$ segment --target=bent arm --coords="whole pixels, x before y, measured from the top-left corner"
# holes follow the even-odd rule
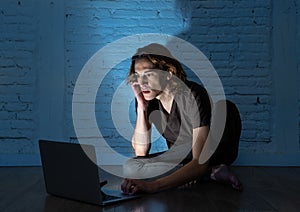
[[[137,114],[136,123],[135,129],[132,138],[132,145],[135,151],[136,156],[144,156],[146,155],[148,151],[150,146],[151,126],[147,118],[147,106],[148,104],[146,100],[145,100],[138,83],[135,82],[131,84],[132,89],[136,97],[137,102],[137,106],[136,110]]]
[[[148,193],[153,193],[168,189],[177,187],[185,184],[191,181],[198,179],[206,173],[208,169],[208,161],[203,164],[199,164],[199,157],[202,150],[208,134],[208,127],[206,126],[204,127],[200,127],[193,130],[193,147],[192,151],[193,153],[193,157],[192,161],[191,161],[181,168],[173,173],[167,176],[161,178],[154,181],[146,181],[134,179],[125,179],[122,184],[121,188],[124,193],[132,194],[140,191]]]
[[[132,145],[135,151],[136,156],[145,156],[149,150],[151,138],[151,125],[147,119],[147,114],[144,108],[138,106],[137,109],[137,115],[136,124],[132,139]]]
[[[193,157],[192,161],[191,161],[181,168],[175,172],[165,177],[159,179],[153,182],[156,191],[154,192],[161,191],[167,189],[176,187],[182,185],[183,185],[191,181],[198,179],[206,173],[208,169],[208,161],[203,164],[199,164],[199,158],[205,142],[207,138],[209,130],[208,126],[202,126],[204,127],[200,127],[193,129],[193,145],[192,149]]]

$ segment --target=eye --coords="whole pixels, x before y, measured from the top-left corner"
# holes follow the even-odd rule
[[[136,71],[133,75],[135,78],[139,78],[140,77],[140,73],[139,75]]]
[[[146,77],[150,77],[154,76],[154,73],[152,72],[148,72],[144,75],[146,75]]]

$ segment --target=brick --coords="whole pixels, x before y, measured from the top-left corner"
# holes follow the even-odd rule
[[[75,1],[65,1],[65,24],[65,88],[66,135],[71,139],[75,137],[72,124],[72,98],[74,85],[80,71],[89,58],[102,47],[111,42],[128,35],[148,32],[173,34],[185,38],[199,48],[210,60],[221,78],[226,94],[237,103],[246,122],[241,139],[248,142],[253,141],[267,141],[270,137],[269,123],[271,94],[271,68],[272,62],[271,47],[272,1],[194,1],[182,3],[181,1],[140,1],[136,0],[112,1]],[[0,47],[3,51],[0,55],[0,120],[5,121],[11,117],[24,122],[14,125],[21,128],[26,120],[32,120],[28,126],[29,130],[27,135],[25,129],[17,132],[13,131],[17,136],[26,138],[32,143],[36,134],[30,134],[35,123],[39,98],[35,96],[38,92],[37,87],[38,79],[36,67],[40,64],[35,60],[39,32],[37,12],[38,6],[36,0],[24,1],[6,1],[1,8],[0,14],[1,20],[0,27],[5,29],[0,32]],[[126,76],[129,66],[129,62],[119,65],[107,77],[102,83],[97,95],[95,111],[98,120],[107,121],[110,115],[112,95]],[[111,145],[124,154],[132,151],[117,133],[112,133],[112,127],[108,123],[103,125],[103,131],[106,137],[112,140]],[[84,85],[80,94],[84,96],[90,88],[89,84],[97,83],[96,76]],[[255,132],[252,128],[252,124],[261,123],[262,130]],[[27,152],[30,145],[24,147],[20,144],[20,149],[15,151]],[[86,128],[89,124],[88,120],[83,120],[82,129]],[[126,101],[126,95],[118,102],[121,103]],[[184,56],[187,60],[191,55],[187,52]],[[117,137],[121,143],[113,142]],[[84,118],[84,110],[79,117]],[[89,99],[83,96],[83,102]],[[93,139],[93,135],[85,135]],[[209,79],[212,84],[215,79]],[[49,7],[54,6],[49,3]],[[182,10],[186,14],[181,14]],[[12,137],[9,141],[14,141]],[[13,144],[18,146],[17,142]]]
[[[24,103],[8,103],[4,105],[4,110],[5,110],[9,112],[17,112],[26,111],[28,108],[28,104]]]
[[[17,118],[16,117],[16,113],[13,112],[3,111],[0,110],[0,120],[9,120]]]

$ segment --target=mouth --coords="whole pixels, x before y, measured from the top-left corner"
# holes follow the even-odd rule
[[[141,92],[144,94],[148,94],[152,91],[148,90],[145,90]]]
[[[141,88],[141,92],[144,94],[149,94],[151,92],[151,88],[146,86],[142,87]]]

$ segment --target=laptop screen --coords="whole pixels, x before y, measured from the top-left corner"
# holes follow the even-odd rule
[[[73,143],[39,140],[39,144],[44,175],[47,192],[50,194],[63,197],[87,202],[97,204],[101,204],[102,198],[100,192],[100,181],[98,173],[98,166],[91,161],[95,161],[96,161],[96,157],[95,148],[90,145],[81,145]],[[84,152],[82,148],[89,152],[89,157]],[[92,160],[88,158],[93,156]]]

